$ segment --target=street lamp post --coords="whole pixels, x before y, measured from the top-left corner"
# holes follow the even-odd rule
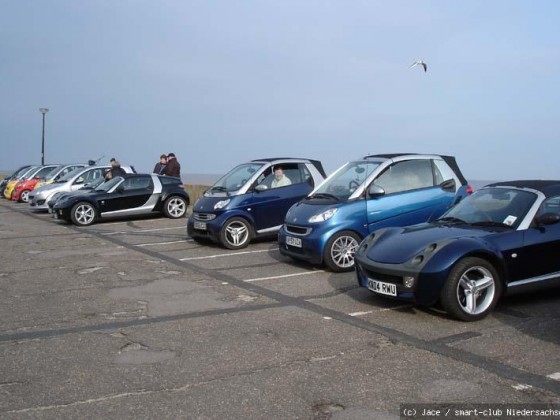
[[[42,114],[42,151],[41,164],[44,165],[44,161],[45,143],[45,117],[46,113],[50,110],[47,108],[40,108],[39,110]]]

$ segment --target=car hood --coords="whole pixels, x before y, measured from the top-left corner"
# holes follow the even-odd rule
[[[35,193],[45,192],[49,192],[53,190],[63,190],[65,185],[66,187],[66,183],[54,183],[52,184],[47,184],[35,189]]]
[[[331,208],[337,208],[341,206],[343,202],[338,202],[334,200],[314,200],[312,201],[301,201],[293,205],[286,214],[285,222],[289,224],[302,225],[309,225],[308,221],[311,217],[321,213]]]
[[[375,242],[368,249],[366,253],[367,258],[377,262],[389,264],[401,264],[409,261],[428,247],[434,244],[438,247],[453,240],[466,237],[473,238],[479,238],[487,236],[495,232],[466,225],[456,226],[452,226],[437,224],[426,223],[404,228],[391,228],[376,232]]]

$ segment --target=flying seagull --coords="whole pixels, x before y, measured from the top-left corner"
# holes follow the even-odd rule
[[[427,69],[427,65],[424,61],[420,60],[415,62],[409,67],[409,69],[415,66],[420,65],[421,65],[426,73]]]

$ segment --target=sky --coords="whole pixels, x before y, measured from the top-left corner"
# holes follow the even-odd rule
[[[367,0],[0,0],[0,170],[41,161],[42,117],[39,108],[50,108],[45,119],[45,163],[81,162],[101,158],[103,164],[113,157],[143,172],[150,172],[162,153],[176,153],[184,173],[223,174],[237,164],[263,157],[301,157],[320,159],[329,174],[347,161],[369,154],[407,152],[455,155],[466,178],[497,180],[540,178],[559,179],[560,133],[560,2],[553,0],[385,1]],[[409,65],[420,59],[427,63],[428,71]]]

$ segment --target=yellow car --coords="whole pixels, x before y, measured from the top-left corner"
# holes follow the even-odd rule
[[[12,194],[15,187],[18,182],[23,179],[27,179],[26,177],[38,171],[41,167],[39,166],[32,166],[29,168],[19,176],[14,179],[10,180],[7,184],[4,191],[4,197],[9,200],[11,200]]]

